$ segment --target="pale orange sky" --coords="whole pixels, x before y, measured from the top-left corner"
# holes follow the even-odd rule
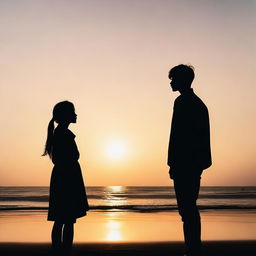
[[[78,116],[78,123],[69,127],[77,136],[76,140],[81,154],[80,160],[86,185],[173,185],[168,176],[168,169],[166,159],[173,102],[178,93],[173,93],[170,89],[167,75],[170,68],[180,63],[191,64],[195,67],[196,76],[193,86],[194,90],[206,103],[210,112],[213,166],[204,172],[202,185],[256,185],[255,158],[256,147],[255,130],[256,132],[255,45],[256,6],[255,1],[202,1],[198,0],[156,1],[145,0],[135,1],[96,1],[52,1],[14,0],[0,2],[0,29],[1,33],[0,52],[1,134],[0,163],[1,185],[48,185],[52,164],[46,157],[40,157],[45,142],[47,125],[51,117],[51,112],[55,103],[64,100],[71,100],[75,105]],[[120,141],[124,146],[123,156],[117,159],[110,157],[106,152],[107,145],[113,141]]]

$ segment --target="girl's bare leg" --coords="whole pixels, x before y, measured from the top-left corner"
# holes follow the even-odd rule
[[[74,223],[66,223],[68,224],[64,224],[63,233],[63,248],[68,255],[71,251],[73,242],[74,232]]]
[[[64,224],[55,221],[53,226],[51,235],[52,243],[52,249],[55,251],[61,248],[62,229],[63,225]]]

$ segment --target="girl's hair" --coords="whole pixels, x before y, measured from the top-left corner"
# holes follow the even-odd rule
[[[58,123],[65,121],[67,116],[70,112],[74,111],[74,104],[68,101],[63,101],[56,104],[53,109],[53,116],[48,125],[47,136],[44,153],[43,152],[42,156],[46,156],[47,154],[51,159],[52,157],[52,148],[54,131],[55,127],[54,126],[54,121]]]

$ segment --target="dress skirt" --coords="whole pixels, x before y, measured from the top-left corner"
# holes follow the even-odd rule
[[[86,215],[86,213],[89,209],[85,188],[82,175],[80,166],[77,160],[73,162],[62,164],[55,164],[53,168],[51,177],[48,216],[48,221],[56,221],[62,223],[75,223],[76,219]]]

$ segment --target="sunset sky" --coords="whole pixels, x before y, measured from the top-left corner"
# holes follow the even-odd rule
[[[61,0],[14,0],[0,2],[0,100],[1,112],[0,185],[49,185],[52,164],[47,157],[40,157],[43,151],[48,123],[51,118],[53,106],[59,101],[68,100],[75,104],[78,120],[77,124],[71,124],[70,129],[77,135],[76,139],[81,155],[80,160],[86,185],[173,185],[169,179],[166,161],[173,102],[180,93],[173,93],[169,87],[168,72],[170,68],[181,63],[194,65],[196,76],[193,85],[194,90],[204,101],[209,109],[211,124],[211,137],[213,164],[203,175],[202,185],[256,185],[256,99],[256,38],[255,34],[256,20],[256,1],[248,0],[224,0],[220,1],[186,0],[75,0],[71,1]]]

